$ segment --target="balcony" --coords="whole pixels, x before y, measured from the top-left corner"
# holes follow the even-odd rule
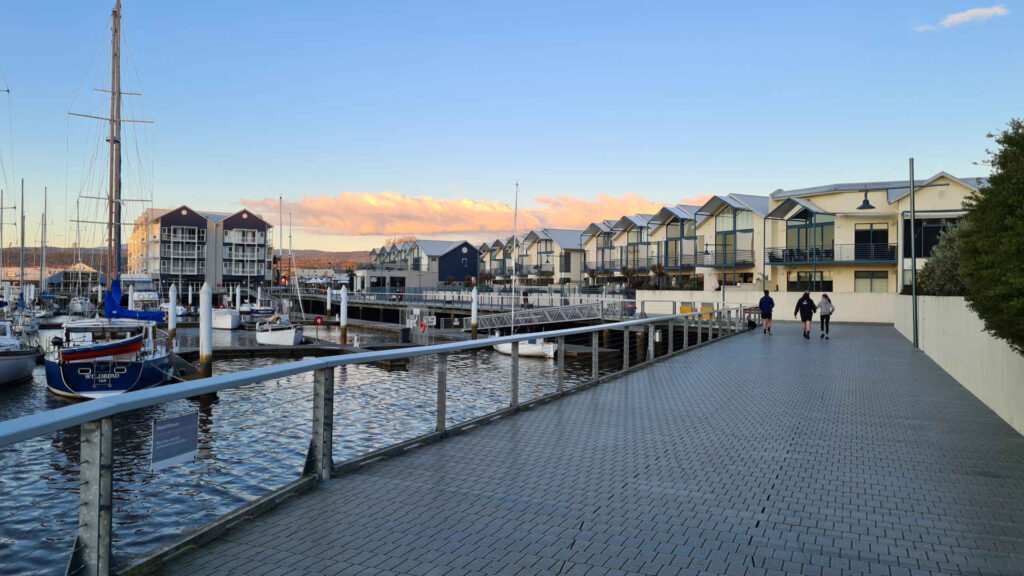
[[[718,268],[753,266],[754,262],[754,252],[751,250],[728,250],[724,251],[710,251],[694,255],[695,262],[695,266]]]
[[[768,262],[772,265],[809,264],[834,263],[895,263],[897,259],[897,245],[885,243],[861,243],[859,244],[836,244],[831,246],[814,248],[799,248],[771,247],[767,249]]]

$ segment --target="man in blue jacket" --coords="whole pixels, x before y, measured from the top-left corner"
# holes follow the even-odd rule
[[[760,299],[759,304],[760,311],[763,322],[763,333],[771,336],[772,316],[772,312],[775,304],[774,301],[770,296],[768,290],[764,290],[764,296]]]

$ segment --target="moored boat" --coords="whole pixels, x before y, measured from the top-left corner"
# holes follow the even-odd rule
[[[212,312],[211,324],[213,329],[234,330],[240,326],[240,314],[238,310],[231,308],[214,308]]]
[[[557,351],[557,344],[539,339],[531,339],[519,342],[519,356],[532,357],[554,358]],[[511,355],[512,351],[512,343],[499,343],[492,346],[495,351],[507,355]]]
[[[269,318],[265,321],[261,321],[256,324],[256,339],[257,343],[262,345],[295,346],[302,344],[303,340],[303,330],[302,326],[289,323],[287,320],[283,320],[280,316],[274,315]]]
[[[37,350],[33,347],[26,347],[24,342],[15,335],[12,325],[6,321],[0,321],[0,385],[21,382],[31,378],[37,359]]]

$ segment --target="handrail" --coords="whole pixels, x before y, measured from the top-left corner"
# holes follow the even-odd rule
[[[531,339],[564,337],[594,332],[594,325],[543,332],[505,336],[409,348],[340,355],[297,361],[279,365],[168,385],[112,396],[0,422],[0,447],[129,411],[264,381],[323,369],[356,364],[402,359],[490,347],[495,344],[520,342]],[[675,314],[604,324],[602,328],[623,328],[660,321],[702,317],[708,311],[683,314]],[[738,308],[724,308],[716,311],[734,310]]]

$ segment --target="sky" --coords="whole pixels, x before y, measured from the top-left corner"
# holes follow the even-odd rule
[[[130,85],[145,95],[137,117],[154,121],[139,159],[142,189],[151,189],[156,208],[187,204],[198,210],[256,209],[276,225],[278,196],[292,215],[295,247],[351,251],[379,246],[387,235],[490,240],[510,230],[518,179],[521,227],[581,228],[589,222],[726,193],[758,194],[837,182],[906,178],[908,157],[915,156],[918,177],[944,170],[959,176],[987,175],[986,135],[1024,113],[1024,4],[963,1],[822,3],[818,2],[501,2],[185,0],[174,2],[124,1]],[[0,120],[11,110],[12,125],[0,121],[0,146],[9,190],[15,179],[25,178],[27,220],[39,223],[44,186],[49,190],[50,243],[68,246],[73,240],[72,214],[89,162],[90,121],[66,116],[103,100],[104,75],[96,60],[109,45],[110,0],[7,2],[0,20],[0,66],[11,95],[0,94]],[[40,235],[31,224],[26,230],[29,244]]]

